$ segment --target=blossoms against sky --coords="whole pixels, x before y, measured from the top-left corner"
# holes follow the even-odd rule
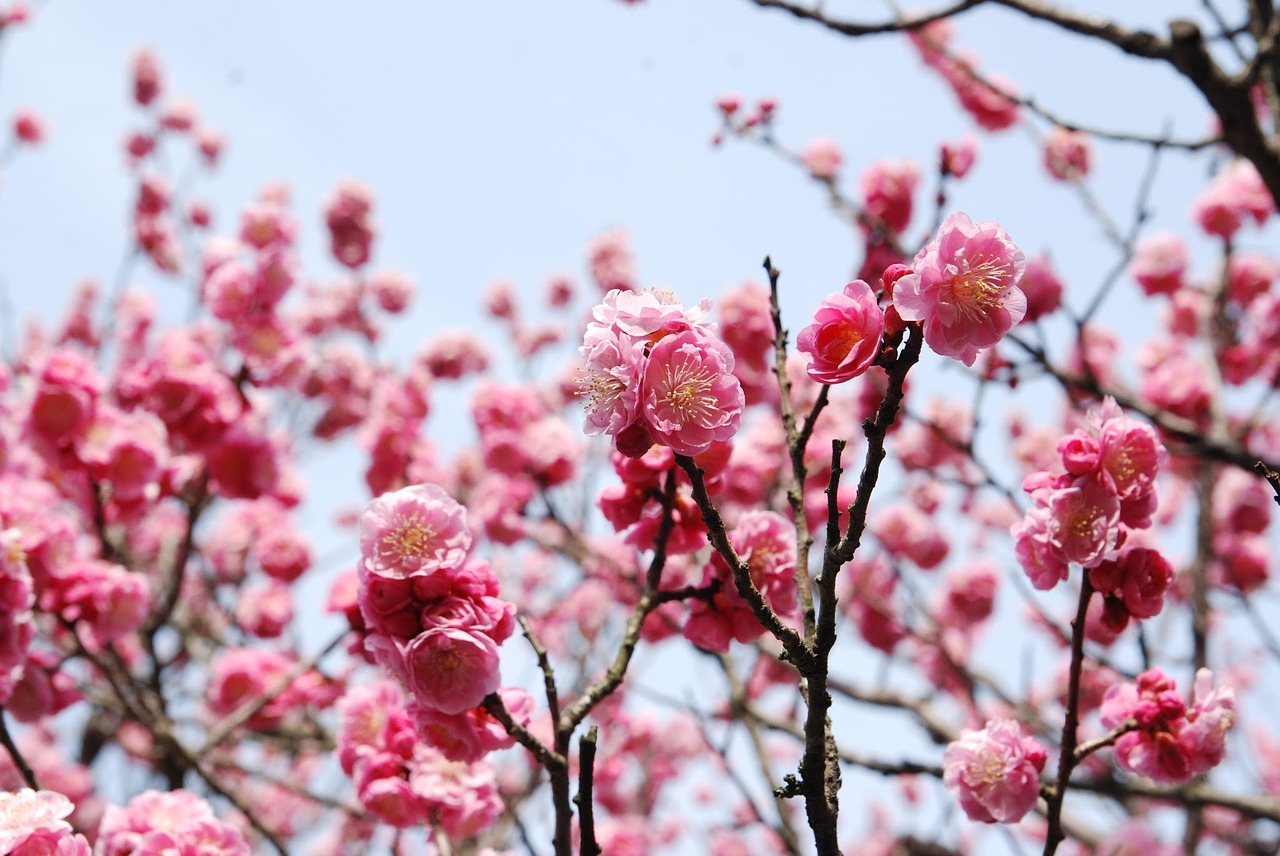
[[[612,290],[594,309],[580,349],[584,368],[578,382],[579,393],[585,400],[585,431],[590,435],[607,434],[614,437],[617,450],[631,457],[641,457],[654,443],[671,448],[677,454],[696,456],[708,450],[714,442],[729,440],[737,431],[746,396],[734,372],[735,353],[716,335],[715,327],[702,321],[711,305],[707,300],[687,310],[668,292]]]
[[[1102,725],[1108,728],[1120,727],[1131,721],[1137,728],[1120,736],[1115,745],[1116,760],[1121,768],[1145,776],[1162,785],[1179,784],[1206,773],[1222,761],[1225,751],[1226,734],[1235,722],[1235,695],[1231,687],[1213,689],[1213,674],[1202,668],[1196,674],[1191,702],[1186,704],[1177,693],[1175,682],[1156,667],[1142,673],[1135,682],[1115,685],[1108,690],[1100,708]]]
[[[922,321],[926,343],[937,353],[955,358],[972,367],[979,352],[998,343],[1025,315],[1028,301],[1017,285],[1025,269],[1025,256],[1013,243],[1004,229],[992,220],[974,224],[966,213],[956,212],[944,220],[935,239],[918,252],[912,264],[912,272],[896,281],[893,293],[894,306],[904,321]]]
[[[1149,528],[1156,507],[1155,478],[1167,453],[1152,427],[1124,414],[1111,398],[1090,414],[1087,426],[1061,438],[1057,445],[1063,470],[1060,474],[1044,471],[1034,472],[1024,480],[1024,490],[1030,494],[1035,504],[1010,530],[1015,540],[1015,554],[1032,583],[1037,589],[1048,590],[1066,577],[1071,563],[1092,569],[1113,558],[1121,562],[1098,579],[1105,580],[1104,594],[1117,595],[1121,603],[1147,602],[1164,594],[1151,590],[1152,580],[1161,579],[1166,587],[1170,576],[1146,563],[1116,555],[1128,530]],[[1146,577],[1143,582],[1129,582],[1124,579],[1127,570]],[[1149,604],[1138,607],[1134,617],[1149,617]],[[1146,590],[1141,597],[1133,590],[1133,586]]]

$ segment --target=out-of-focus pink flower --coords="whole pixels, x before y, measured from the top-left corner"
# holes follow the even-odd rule
[[[1024,736],[1018,722],[1006,719],[993,719],[981,730],[964,730],[960,738],[947,746],[943,758],[944,783],[971,820],[988,823],[1012,823],[1021,820],[1034,806],[1040,791],[1039,773],[1043,770],[1047,757],[1045,750],[1032,738]]]
[[[1060,181],[1075,181],[1083,178],[1089,173],[1091,152],[1088,135],[1082,132],[1072,130],[1056,125],[1046,136],[1044,143],[1044,165],[1051,176]]]
[[[876,296],[867,283],[860,279],[846,285],[843,292],[830,294],[819,304],[814,316],[814,323],[803,329],[797,337],[797,349],[805,356],[808,374],[817,382],[829,384],[841,383],[863,374],[878,357],[884,330],[884,312],[879,308]]]
[[[43,119],[33,111],[23,110],[15,115],[13,122],[14,135],[21,142],[30,145],[36,145],[43,141],[47,134],[47,126]]]
[[[1157,294],[1171,294],[1181,288],[1188,263],[1186,246],[1181,237],[1171,233],[1151,235],[1138,244],[1129,271],[1147,296]]]
[[[146,791],[133,798],[125,807],[111,806],[107,808],[98,831],[95,853],[99,856],[125,856],[129,854],[175,852],[197,856],[250,856],[251,849],[239,831],[231,823],[218,820],[207,802],[195,794],[182,789],[168,792]]]
[[[635,261],[629,246],[626,230],[619,227],[604,233],[592,240],[587,249],[588,265],[591,276],[603,294],[615,289],[630,291],[636,288],[636,278]]]
[[[1026,313],[1026,297],[1017,286],[1025,268],[1025,257],[996,222],[988,221],[974,224],[965,213],[954,213],[944,221],[936,238],[915,255],[912,272],[895,282],[893,303],[903,320],[923,322],[925,340],[935,352],[956,358],[972,367],[979,351],[996,344]]]
[[[860,177],[859,187],[865,213],[881,223],[890,231],[896,234],[905,232],[911,219],[913,204],[913,194],[919,182],[920,172],[914,162],[909,160],[900,162],[878,161],[870,165]]]
[[[943,173],[962,180],[968,173],[975,163],[978,151],[978,139],[972,134],[967,134],[955,142],[945,141],[941,144],[940,155],[940,162]]]
[[[64,819],[74,810],[74,805],[65,795],[51,790],[39,790],[23,789],[16,792],[0,792],[0,853],[35,852],[22,850],[22,845],[32,837],[45,833],[61,834],[72,832],[71,824]]]
[[[372,192],[363,184],[353,181],[345,181],[338,186],[326,204],[325,216],[330,235],[331,253],[340,263],[354,270],[358,269],[369,261],[374,234],[374,227],[370,217],[373,201]]]
[[[136,52],[132,60],[131,66],[134,100],[142,107],[150,106],[161,93],[163,86],[163,74],[158,60],[150,50],[143,48]]]
[[[1023,321],[1029,323],[1054,312],[1060,307],[1064,288],[1063,284],[1044,255],[1036,255],[1027,259],[1025,271],[1018,285],[1026,297],[1027,307]]]
[[[1243,158],[1235,160],[1225,168],[1193,203],[1193,216],[1206,234],[1228,239],[1242,226],[1244,218],[1251,217],[1259,227],[1275,212],[1275,203],[1253,164]]]
[[[801,161],[814,177],[827,180],[834,179],[843,161],[843,154],[837,142],[830,138],[822,137],[812,141],[801,151],[800,156]]]

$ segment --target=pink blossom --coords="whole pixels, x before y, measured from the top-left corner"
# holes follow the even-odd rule
[[[910,223],[913,205],[913,194],[919,182],[920,172],[914,162],[908,160],[899,162],[879,161],[872,163],[860,177],[859,190],[862,197],[864,213],[882,224],[891,232],[897,234],[904,232]]]
[[[1235,719],[1235,697],[1231,688],[1212,689],[1212,673],[1204,668],[1197,672],[1190,706],[1177,695],[1175,683],[1156,668],[1140,674],[1136,682],[1117,685],[1108,690],[1101,707],[1101,720],[1104,727],[1115,729],[1132,723],[1137,728],[1120,736],[1115,745],[1116,759],[1121,768],[1147,777],[1159,784],[1180,784],[1205,773],[1221,762],[1225,751],[1225,738]]]
[[[803,164],[815,178],[827,180],[834,179],[843,161],[843,154],[837,142],[830,138],[822,137],[812,141],[801,151],[800,158]]]
[[[615,228],[595,238],[587,247],[588,265],[591,276],[602,294],[617,289],[629,291],[636,288],[635,260],[629,246],[627,232],[621,228]]]
[[[326,204],[325,216],[330,235],[330,248],[335,259],[345,266],[354,270],[360,268],[369,261],[374,233],[374,227],[370,218],[373,199],[371,191],[364,185],[354,181],[346,181],[339,184]]]
[[[870,286],[861,279],[845,285],[843,292],[830,294],[819,304],[814,316],[814,323],[802,330],[797,337],[797,348],[805,357],[809,376],[818,382],[829,384],[841,383],[863,374],[878,357],[884,330],[884,315]]]
[[[137,104],[144,107],[148,106],[161,94],[163,86],[163,74],[158,60],[150,50],[143,48],[136,52],[132,59],[131,67],[134,98]]]
[[[1044,165],[1051,176],[1060,181],[1076,181],[1084,178],[1089,173],[1091,152],[1088,134],[1079,131],[1075,131],[1056,125],[1047,135],[1044,142]]]
[[[1146,295],[1171,294],[1182,287],[1188,262],[1187,248],[1182,238],[1174,234],[1162,233],[1143,239],[1137,246],[1129,271]]]
[[[427,484],[407,487],[379,497],[369,504],[361,519],[361,548],[364,566],[375,575],[392,578],[403,578],[455,567],[461,564],[471,544],[471,535],[467,527],[465,510],[438,485]]]
[[[944,783],[971,820],[987,823],[1014,823],[1022,819],[1034,806],[1040,791],[1039,777],[1047,758],[1046,752],[1034,739],[1024,736],[1018,722],[1005,719],[993,719],[981,730],[964,730],[960,738],[947,746],[943,758]]]
[[[732,372],[734,364],[732,351],[717,339],[690,331],[664,337],[651,351],[642,378],[642,411],[654,440],[669,447],[678,454],[694,456],[706,451],[714,441],[728,440],[736,433],[745,401],[741,386]]]
[[[29,110],[24,110],[15,115],[13,122],[14,135],[20,141],[29,145],[36,145],[43,141],[47,134],[47,128],[46,124],[39,115]]]
[[[979,351],[996,344],[1026,314],[1026,296],[1016,287],[1025,267],[1024,256],[999,225],[990,220],[975,225],[965,213],[955,213],[944,220],[937,238],[916,254],[912,272],[897,281],[893,295],[894,304],[903,320],[923,322],[925,339],[933,350],[972,366]]]
[[[375,275],[369,282],[369,288],[380,308],[390,314],[399,314],[406,310],[416,287],[408,274],[400,271],[384,271]]]
[[[23,789],[12,793],[0,792],[0,852],[8,853],[21,852],[22,845],[32,837],[45,833],[68,833],[72,831],[71,824],[64,819],[73,811],[75,805],[64,795],[55,791]]]
[[[480,704],[486,695],[497,690],[499,683],[498,649],[493,640],[483,633],[455,627],[439,626],[426,629],[409,643],[404,653],[410,691],[417,702],[448,714],[459,714]]]
[[[1123,629],[1129,618],[1145,619],[1155,617],[1163,609],[1165,595],[1174,580],[1173,569],[1160,553],[1152,549],[1136,547],[1123,550],[1114,560],[1107,560],[1089,570],[1089,578],[1094,588],[1102,594],[1110,613],[1117,616],[1111,620],[1119,625],[1116,629]]]
[[[1260,227],[1275,211],[1275,202],[1251,162],[1241,158],[1231,162],[1193,203],[1193,215],[1205,233],[1229,240],[1241,226],[1244,218],[1251,217]]]
[[[963,179],[968,173],[975,163],[978,149],[978,142],[976,137],[970,133],[955,142],[945,141],[941,144],[941,168],[944,174],[953,176],[958,179]]]
[[[1025,271],[1019,283],[1019,287],[1026,295],[1027,307],[1023,322],[1032,322],[1053,313],[1060,307],[1064,289],[1063,284],[1045,256],[1037,255],[1027,259]]]
[[[132,854],[189,853],[193,856],[250,856],[250,847],[238,830],[229,823],[217,819],[208,803],[194,793],[181,789],[168,792],[146,791],[132,798],[125,807],[111,806],[107,808],[98,831],[95,853],[99,856],[128,856]]]

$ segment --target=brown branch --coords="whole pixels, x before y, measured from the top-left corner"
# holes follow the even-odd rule
[[[876,24],[869,24],[838,20],[826,17],[819,7],[811,9],[783,0],[751,0],[759,7],[784,11],[798,18],[815,22],[827,29],[849,36],[861,36],[885,34],[916,30],[933,22],[955,15],[982,4],[985,0],[962,0],[935,12]]]
[[[1081,588],[1076,615],[1072,625],[1072,641],[1069,671],[1067,702],[1063,726],[1056,784],[1046,798],[1048,806],[1047,817],[1048,824],[1043,855],[1052,856],[1066,836],[1062,824],[1062,809],[1071,774],[1078,760],[1076,756],[1078,738],[1081,676],[1084,659],[1084,644],[1086,615],[1089,602],[1094,592],[1089,576],[1086,572],[1082,577]]]
[[[1250,81],[1228,76],[1213,60],[1198,26],[1193,21],[1177,20],[1171,23],[1172,50],[1167,58],[1202,94],[1220,121],[1224,138],[1233,151],[1253,164],[1276,203],[1280,207],[1280,156],[1260,126],[1249,94]]]
[[[4,710],[0,706],[0,743],[7,751],[21,777],[28,787],[34,790],[40,790],[37,777],[34,771],[18,748],[8,728]]]
[[[700,510],[711,544],[730,568],[738,591],[762,625],[783,645],[785,657],[803,672],[812,665],[812,653],[798,634],[784,623],[769,605],[751,577],[749,565],[739,557],[729,540],[723,519],[707,492],[703,470],[692,457],[676,454],[675,459],[690,478],[694,499]]]
[[[579,790],[573,801],[579,809],[580,817],[579,827],[580,833],[580,856],[599,856],[602,852],[595,835],[593,804],[593,772],[598,736],[598,727],[592,726],[579,742]]]

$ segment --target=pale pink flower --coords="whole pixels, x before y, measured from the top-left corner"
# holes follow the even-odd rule
[[[107,808],[98,831],[95,853],[99,856],[128,856],[132,854],[190,853],[194,856],[250,856],[251,849],[238,830],[229,823],[217,819],[207,801],[191,792],[182,789],[168,792],[146,791],[133,798],[125,807],[111,806]],[[206,842],[215,846],[206,850]]]
[[[843,154],[837,142],[831,138],[823,137],[812,141],[801,151],[800,156],[801,161],[814,177],[826,180],[834,179],[843,161]]]
[[[856,280],[845,286],[843,292],[830,294],[819,304],[814,316],[814,323],[803,329],[796,338],[797,348],[805,357],[809,376],[818,382],[829,384],[841,383],[863,374],[878,357],[884,330],[884,312],[879,308],[875,294],[865,281]]]
[[[669,447],[678,454],[694,456],[706,451],[714,441],[730,440],[737,431],[745,400],[741,385],[732,373],[734,362],[732,351],[717,339],[691,330],[662,338],[650,351],[642,379],[642,412],[654,440]]]
[[[461,566],[471,543],[471,534],[467,527],[465,509],[437,485],[425,484],[408,487],[380,496],[369,504],[361,518],[361,548],[364,566],[375,575],[393,578],[403,578]]]
[[[619,227],[604,233],[592,240],[587,249],[588,265],[591,276],[602,293],[607,293],[613,289],[634,290],[636,277],[634,257],[630,249],[626,230]]]
[[[63,794],[49,790],[24,789],[11,793],[0,793],[0,852],[11,853],[33,835],[43,832],[60,833],[71,832],[72,826],[65,819],[74,809],[72,802]]]
[[[1091,152],[1088,134],[1079,131],[1075,131],[1056,125],[1046,136],[1044,143],[1044,163],[1047,170],[1052,177],[1060,181],[1075,181],[1083,178],[1089,173]]]
[[[943,758],[944,783],[971,820],[988,823],[1013,823],[1022,819],[1035,805],[1040,789],[1039,777],[1047,758],[1046,752],[1034,739],[1024,736],[1018,722],[1005,719],[991,719],[982,730],[964,730],[960,738],[947,746]]]
[[[1075,479],[1062,486],[1046,489],[1049,493],[1042,499],[1037,497],[1038,502],[1043,501],[1049,508],[1048,532],[1050,541],[1065,561],[1091,567],[1102,561],[1117,545],[1120,517],[1120,505],[1115,493],[1096,479],[1085,477]]]
[[[1146,295],[1171,294],[1182,287],[1188,263],[1187,249],[1182,237],[1169,233],[1162,233],[1143,239],[1137,246],[1130,267],[1130,273]]]
[[[923,322],[925,339],[933,350],[972,366],[979,351],[994,345],[1026,314],[1026,297],[1017,286],[1025,268],[1025,257],[999,225],[990,220],[975,225],[965,213],[954,213],[943,222],[937,237],[914,257],[913,272],[896,281],[893,302],[903,320]]]

